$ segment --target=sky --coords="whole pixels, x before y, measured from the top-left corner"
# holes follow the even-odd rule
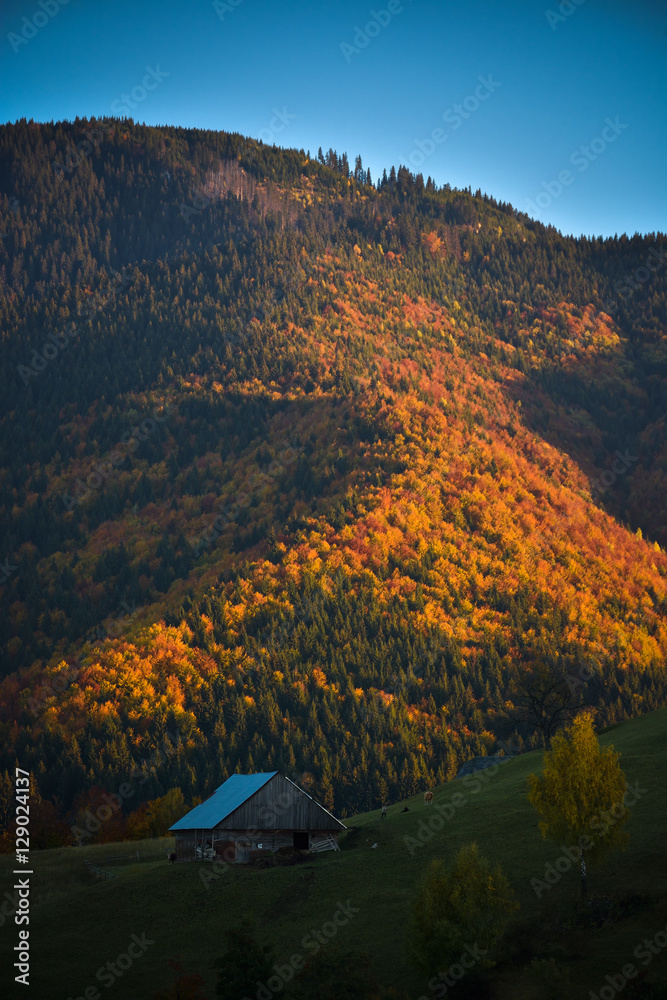
[[[133,117],[135,121],[238,132],[286,147],[347,151],[351,163],[358,153],[375,181],[385,168],[401,163],[441,184],[481,190],[568,234],[601,236],[667,231],[667,197],[664,184],[667,146],[667,4],[662,0],[437,0],[215,0],[2,0],[0,15],[0,121],[47,121],[112,115]]]

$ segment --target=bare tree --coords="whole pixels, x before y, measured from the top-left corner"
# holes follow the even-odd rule
[[[583,671],[571,662],[572,658],[555,654],[516,664],[512,667],[509,686],[510,707],[506,708],[506,716],[516,725],[527,726],[539,733],[544,747],[549,750],[554,734],[565,724],[586,704],[584,697],[584,684],[579,680]],[[587,677],[593,676],[588,668]]]

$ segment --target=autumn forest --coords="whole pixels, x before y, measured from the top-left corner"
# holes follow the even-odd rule
[[[450,189],[398,166],[373,179],[360,161],[335,152],[276,149],[234,134],[138,125],[109,118],[51,125],[23,121],[0,127],[0,328],[2,336],[0,518],[0,831],[10,825],[15,760],[34,775],[34,846],[70,844],[77,817],[130,779],[134,793],[98,837],[149,836],[165,832],[165,818],[207,796],[233,772],[281,769],[341,816],[377,807],[451,778],[470,756],[516,752],[545,742],[544,722],[525,692],[554,677],[565,709],[592,705],[598,726],[655,709],[667,700],[667,442],[667,241],[661,235],[595,239],[565,237],[479,191]]]

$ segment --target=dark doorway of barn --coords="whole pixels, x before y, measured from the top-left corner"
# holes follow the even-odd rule
[[[308,832],[295,831],[293,834],[293,848],[300,850],[308,850],[309,846],[309,836]]]

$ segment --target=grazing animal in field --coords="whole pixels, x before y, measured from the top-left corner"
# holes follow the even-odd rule
[[[404,807],[402,810],[403,813],[409,811],[409,807]]]
[[[168,852],[168,860],[170,864],[176,862],[176,853],[174,852]]]
[[[431,791],[426,791],[424,794],[424,801],[425,805],[431,804],[433,800],[433,792]]]

